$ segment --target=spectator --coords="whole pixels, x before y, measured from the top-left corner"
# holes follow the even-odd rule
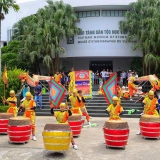
[[[105,76],[105,78],[106,82],[108,80],[110,75],[109,74],[109,69],[107,69]]]
[[[95,84],[99,84],[99,77],[100,75],[98,69],[97,72],[95,74]]]
[[[101,76],[104,84],[106,77],[106,72],[104,68],[103,71],[102,70],[100,74]]]
[[[92,78],[92,85],[94,85],[94,82],[95,74],[92,70],[91,74]]]
[[[124,71],[123,70],[121,75],[122,75],[123,86],[126,86],[127,77],[127,73]]]
[[[62,72],[61,77],[61,83],[64,87],[66,83],[66,76],[64,72]]]
[[[35,84],[34,93],[35,91],[35,98],[36,106],[38,107],[39,106],[40,111],[42,108],[42,89],[41,84],[40,86],[38,81],[36,81]],[[38,103],[39,101],[39,105]]]
[[[117,83],[119,83],[121,75],[122,71],[121,73],[120,68],[118,68],[117,73]]]

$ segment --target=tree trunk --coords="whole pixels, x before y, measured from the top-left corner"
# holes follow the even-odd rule
[[[53,75],[53,77],[56,72],[55,67],[55,58],[52,58],[52,63]]]
[[[59,53],[55,53],[55,70],[56,72],[59,71]]]
[[[0,20],[0,78],[2,74],[2,72],[1,59],[1,18]]]

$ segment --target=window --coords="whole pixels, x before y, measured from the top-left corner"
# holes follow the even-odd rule
[[[76,14],[78,17],[79,18],[93,17],[99,17],[100,15],[100,11],[98,10],[94,10],[92,11],[84,11],[76,12]]]
[[[82,18],[82,12],[79,12],[79,18]]]
[[[126,12],[126,10],[102,10],[102,16],[105,17],[124,17]]]
[[[3,46],[7,46],[7,42],[3,42]]]

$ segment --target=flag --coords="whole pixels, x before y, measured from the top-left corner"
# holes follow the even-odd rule
[[[105,83],[102,87],[104,94],[105,97],[108,104],[111,104],[112,102],[112,97],[117,95],[116,86],[117,88],[117,75],[115,72]]]
[[[64,97],[66,92],[66,90],[63,86],[59,84],[52,78],[51,77],[50,85],[50,89],[49,96],[50,106],[51,104],[54,108],[58,108]]]
[[[7,71],[6,64],[4,67],[3,80],[3,82],[6,84],[8,84],[8,80]]]

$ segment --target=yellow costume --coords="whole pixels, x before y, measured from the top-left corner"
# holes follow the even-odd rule
[[[33,99],[29,100],[26,99],[26,101],[25,99],[21,105],[24,109],[25,107],[24,117],[30,118],[30,120],[32,124],[32,135],[35,135],[35,117],[36,115],[33,109],[32,108],[36,107],[36,104],[34,100]],[[28,91],[26,94],[27,96]]]
[[[137,90],[133,82],[136,80],[135,77],[129,77],[128,80],[128,86],[130,97],[132,97],[135,91],[136,93],[137,91]]]
[[[74,71],[71,71],[68,75],[70,78],[69,88],[68,89],[69,93],[72,93],[75,87],[75,75]]]
[[[69,123],[67,122],[69,115],[67,111],[56,111],[54,114],[55,118],[56,116],[57,123]]]

